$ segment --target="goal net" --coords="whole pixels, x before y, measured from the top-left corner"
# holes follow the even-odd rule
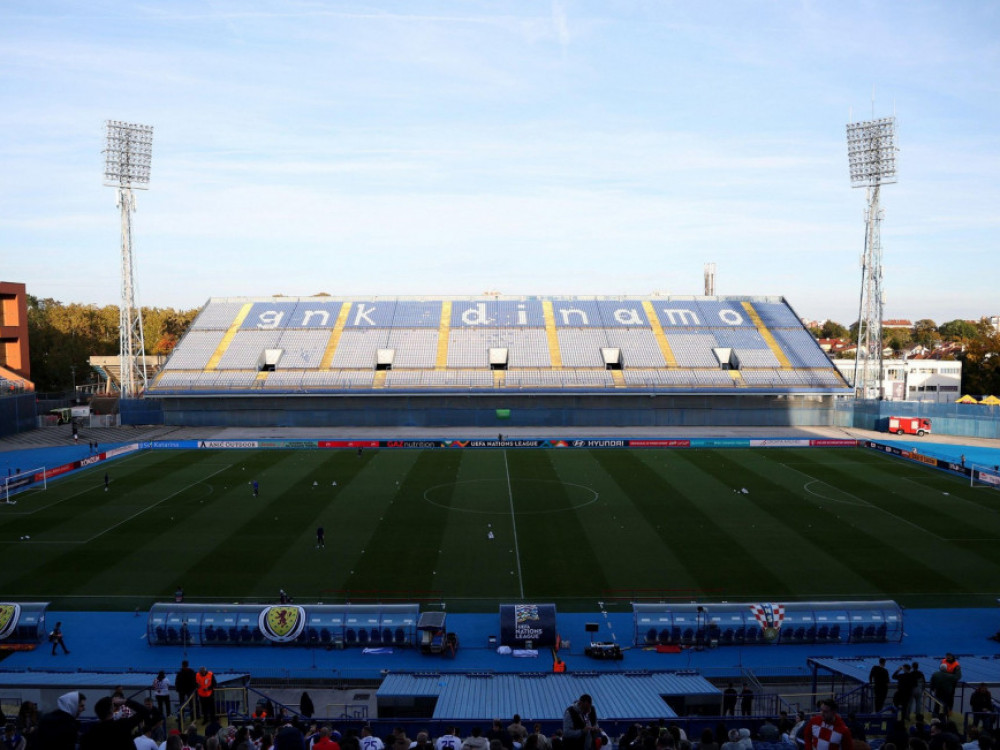
[[[16,503],[15,496],[29,490],[47,490],[47,472],[45,467],[39,467],[25,470],[20,469],[12,470],[7,476],[0,476],[0,503],[11,504]]]

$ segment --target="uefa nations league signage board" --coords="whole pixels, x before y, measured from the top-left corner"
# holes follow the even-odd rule
[[[547,648],[555,645],[557,632],[556,625],[556,608],[554,604],[502,604],[499,609],[500,619],[500,644],[516,649],[539,648]]]

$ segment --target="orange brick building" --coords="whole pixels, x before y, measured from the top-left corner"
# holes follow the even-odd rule
[[[28,390],[33,390],[33,385],[30,381],[30,370],[27,313],[27,303],[26,288],[24,284],[0,281],[0,381],[4,380]]]

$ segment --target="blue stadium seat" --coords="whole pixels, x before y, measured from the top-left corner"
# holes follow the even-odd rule
[[[806,639],[808,642],[812,642],[816,640],[817,634],[817,629],[815,625],[809,627],[806,633]]]
[[[745,643],[755,643],[760,638],[761,632],[760,628],[756,626],[749,626],[746,628],[745,639]]]
[[[647,645],[655,645],[658,640],[658,636],[656,628],[650,628],[647,632],[646,636],[645,641]]]
[[[155,631],[155,637],[158,642],[163,642],[167,640],[166,629],[162,626],[156,626]]]
[[[357,639],[359,645],[363,646],[367,646],[369,639],[369,635],[367,630],[362,628],[358,632]]]
[[[235,643],[239,643],[239,630],[234,626],[229,628],[229,640]]]
[[[323,627],[319,632],[319,639],[322,643],[326,644],[330,643],[332,639],[329,629]]]
[[[320,634],[317,628],[313,627],[309,627],[307,630],[307,635],[309,643],[318,643],[320,639]]]
[[[887,626],[885,623],[881,623],[878,627],[876,631],[876,639],[880,641],[885,641],[887,638]]]
[[[682,642],[688,644],[693,643],[694,639],[694,628],[686,628],[683,632],[682,638]]]
[[[229,639],[227,631],[222,627],[216,629],[217,640],[221,643],[227,642]]]
[[[406,645],[407,640],[405,630],[401,627],[396,629],[395,634],[395,645]]]
[[[865,629],[864,635],[865,639],[870,641],[874,641],[876,637],[876,629],[875,625],[868,625]]]
[[[659,641],[661,645],[667,645],[671,643],[670,630],[665,628],[660,631],[659,637]]]
[[[353,628],[347,628],[344,635],[345,643],[349,646],[355,644],[357,640],[357,634]]]
[[[389,645],[393,644],[393,631],[389,628],[384,628],[382,632],[382,640],[384,644]]]
[[[724,643],[729,644],[733,643],[735,636],[735,632],[733,628],[729,626],[723,633],[721,641]]]
[[[252,641],[252,634],[248,626],[244,625],[240,631],[240,641],[244,643],[248,643]]]
[[[378,628],[372,628],[370,632],[370,640],[371,644],[376,645],[381,644],[382,641],[381,632]]]
[[[831,641],[841,641],[841,625],[833,625],[830,630],[830,635],[829,637]]]
[[[203,636],[206,642],[211,643],[216,641],[217,635],[214,626],[209,625],[204,628],[203,632]]]
[[[174,643],[179,642],[179,637],[177,629],[171,626],[167,630],[167,637],[169,642]]]
[[[825,625],[819,627],[816,636],[817,640],[824,641],[828,639],[829,635],[829,626]]]
[[[857,625],[852,628],[851,635],[851,640],[857,642],[864,640],[864,626],[860,625]]]

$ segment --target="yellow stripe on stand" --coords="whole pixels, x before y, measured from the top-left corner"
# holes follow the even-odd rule
[[[344,302],[338,315],[333,331],[332,331],[323,355],[320,366],[320,370],[327,370],[331,368],[332,361],[341,336],[346,325],[351,305],[349,302]]]
[[[493,371],[493,388],[500,388],[504,387],[505,383],[505,370],[498,369]]]
[[[626,387],[623,371],[621,370],[611,370],[613,380],[615,388],[622,388]]]
[[[546,333],[551,365],[554,368],[562,368],[561,354],[555,322],[554,313],[551,301],[543,301],[543,315],[545,323]]]
[[[215,370],[220,360],[227,350],[236,334],[252,308],[252,303],[246,303],[240,310],[204,369],[206,371]]]
[[[791,362],[785,354],[771,332],[769,331],[756,311],[752,306],[750,302],[745,301],[741,304],[747,312],[754,324],[783,369],[792,369]]]
[[[384,388],[388,370],[377,370],[374,374],[373,388]]]
[[[666,338],[665,334],[654,309],[651,301],[644,300],[642,304],[646,313],[656,341],[664,358],[667,367],[677,367],[676,359]]]
[[[743,379],[739,370],[728,370],[729,374],[733,382],[736,387],[746,387],[746,383]]]
[[[450,322],[452,307],[451,301],[443,301],[439,326],[439,336],[435,364],[435,370],[445,370],[447,367],[447,359],[450,331]]]

